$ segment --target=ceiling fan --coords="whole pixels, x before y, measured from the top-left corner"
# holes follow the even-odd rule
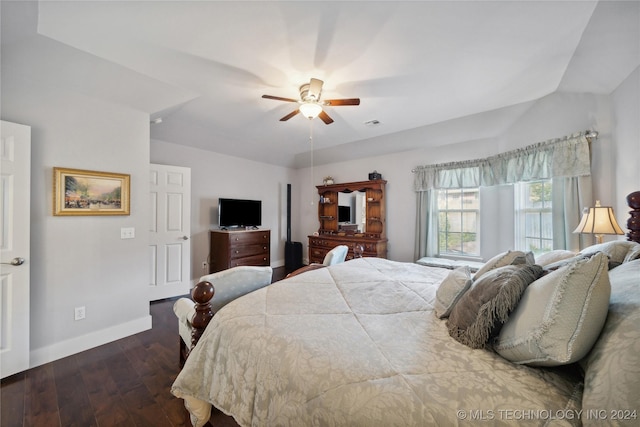
[[[335,106],[356,105],[360,104],[360,98],[336,99],[320,101],[323,83],[322,80],[311,78],[309,83],[301,85],[299,89],[300,95],[299,100],[268,95],[262,95],[262,98],[270,99],[288,102],[295,102],[300,104],[298,108],[280,119],[280,121],[286,121],[293,117],[299,113],[310,119],[318,117],[326,124],[330,124],[334,121],[323,109],[324,106]]]

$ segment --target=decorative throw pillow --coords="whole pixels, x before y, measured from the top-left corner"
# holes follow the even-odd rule
[[[635,242],[620,240],[611,241],[590,246],[580,251],[580,254],[585,255],[591,255],[598,252],[601,252],[605,254],[609,257],[609,269],[613,269],[623,263],[627,254],[636,244]]]
[[[524,264],[522,265],[510,265],[498,268],[488,272],[475,282],[468,291],[464,293],[454,307],[447,322],[449,333],[454,339],[472,348],[483,348],[492,336],[496,335],[511,312],[516,306],[527,286],[541,276],[543,271],[541,266]]]
[[[640,259],[640,243],[635,243],[634,241],[634,246],[630,247],[622,263],[626,263],[637,259]]]
[[[452,270],[442,282],[436,292],[435,311],[436,316],[441,319],[449,316],[450,313],[456,303],[463,294],[468,290],[472,283],[470,269],[468,266],[463,266]]]
[[[553,250],[549,252],[543,253],[535,257],[535,263],[544,267],[549,264],[564,260],[573,257],[577,255],[577,253],[572,251],[566,250]]]
[[[489,260],[475,273],[474,280],[479,279],[484,274],[491,270],[508,265],[529,264],[534,264],[534,256],[532,252],[525,253],[521,251],[516,251],[508,250],[508,251],[498,254]]]
[[[547,272],[555,271],[561,268],[582,260],[589,259],[597,253],[591,254],[578,254],[573,257],[567,258],[554,262],[544,265],[543,269]]]
[[[619,413],[625,416],[625,411],[640,409],[640,375],[637,369],[640,365],[640,293],[640,259],[623,264],[610,272],[611,294],[608,316],[600,335],[589,354],[579,362],[585,370],[582,409],[587,413],[605,410],[608,415]],[[584,426],[602,425],[603,419],[583,417]]]
[[[597,253],[591,257],[579,260],[550,273],[542,277],[527,287],[518,306],[504,325],[494,343],[494,349],[506,359],[516,363],[538,366],[555,366],[572,363],[584,357],[594,344],[601,330],[607,316],[611,288],[607,269],[608,257],[602,253]]]

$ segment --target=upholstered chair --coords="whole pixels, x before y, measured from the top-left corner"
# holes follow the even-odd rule
[[[239,297],[270,284],[272,280],[272,268],[259,266],[239,266],[200,277],[200,282],[209,282],[213,285],[214,293],[211,302],[211,310],[214,314],[230,302]],[[179,321],[179,334],[181,338],[181,350],[185,349],[185,354],[181,356],[181,363],[191,347],[193,330],[191,322],[196,312],[195,303],[192,299],[184,297],[177,300],[174,304],[173,310]]]
[[[330,250],[326,255],[323,261],[323,265],[328,266],[338,264],[344,262],[346,258],[348,251],[348,246],[344,245],[339,245]]]

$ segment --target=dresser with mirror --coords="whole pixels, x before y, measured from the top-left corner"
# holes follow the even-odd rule
[[[362,256],[386,258],[387,254],[387,241],[385,229],[385,180],[380,179],[366,181],[324,185],[317,186],[319,196],[318,207],[319,230],[309,237],[309,263],[322,263],[327,252],[336,246],[345,245],[349,248],[347,259]]]

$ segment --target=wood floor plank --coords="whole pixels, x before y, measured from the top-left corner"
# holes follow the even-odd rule
[[[25,378],[25,410],[24,425],[31,426],[47,427],[52,426],[61,426],[60,422],[57,393],[55,383],[52,364],[47,364],[29,370]]]
[[[130,415],[138,426],[171,426],[170,421],[163,409],[155,400],[144,384],[140,384],[127,392],[124,396],[124,402]]]
[[[24,407],[25,397],[25,381],[26,373],[23,372],[4,379],[2,380],[0,394],[0,426],[21,426],[23,421],[25,406]]]
[[[75,356],[71,356],[59,360],[52,363],[58,399],[58,406],[60,419],[63,426],[84,426],[88,427],[93,426],[97,426],[97,421],[92,410],[83,378],[76,362]]]

